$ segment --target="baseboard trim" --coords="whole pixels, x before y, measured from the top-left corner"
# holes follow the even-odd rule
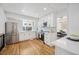
[[[23,42],[28,41],[32,39],[32,40],[37,39],[39,38],[33,38],[29,39],[20,41],[14,43],[8,44],[7,45],[17,44]]]

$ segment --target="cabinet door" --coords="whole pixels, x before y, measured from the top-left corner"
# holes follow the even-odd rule
[[[50,41],[50,37],[48,33],[45,33],[45,40],[44,38],[45,43],[49,43]]]
[[[53,41],[57,40],[56,39],[56,34],[54,33],[45,33],[45,37],[44,42],[49,45],[51,45]]]
[[[55,46],[55,55],[75,55],[75,54],[63,49],[64,48],[61,48],[57,46]]]
[[[57,37],[56,33],[50,33],[50,42],[51,42],[55,41]]]
[[[25,40],[25,36],[24,33],[20,33],[19,36],[19,41],[21,41]]]
[[[30,38],[30,36],[28,32],[26,33],[25,34],[25,40],[31,39]]]
[[[29,32],[28,36],[30,40],[31,38],[31,40],[35,38],[36,38],[35,32]]]

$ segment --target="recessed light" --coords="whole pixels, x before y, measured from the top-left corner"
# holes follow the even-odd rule
[[[25,10],[22,10],[23,13]]]
[[[44,11],[48,10],[46,9],[48,8],[43,8]]]

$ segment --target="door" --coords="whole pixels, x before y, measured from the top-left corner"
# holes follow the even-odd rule
[[[68,21],[67,16],[64,16],[57,18],[57,37],[60,38],[65,36],[66,34],[67,36],[68,28]]]

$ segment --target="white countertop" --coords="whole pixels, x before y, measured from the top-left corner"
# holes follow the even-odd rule
[[[78,42],[66,39],[68,37],[64,37],[62,38],[57,40],[51,43],[54,44],[56,46],[61,47],[59,48],[63,48],[63,49],[75,54],[79,54],[79,40]]]

